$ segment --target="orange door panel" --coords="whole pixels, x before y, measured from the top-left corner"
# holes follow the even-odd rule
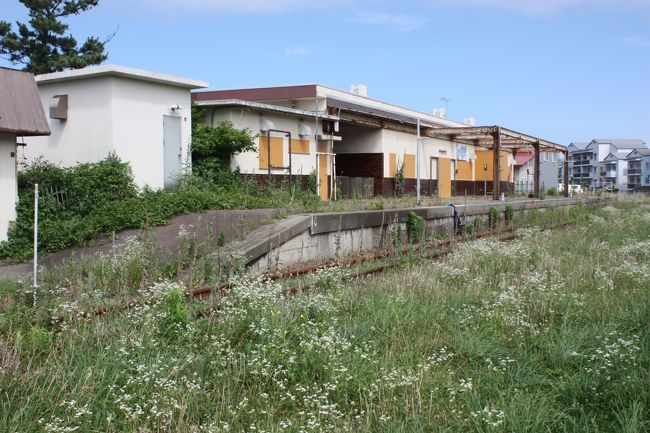
[[[437,172],[438,178],[438,189],[440,198],[451,198],[451,163],[450,159],[438,157],[438,168]]]

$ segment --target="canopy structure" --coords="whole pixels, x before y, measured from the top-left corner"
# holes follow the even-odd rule
[[[425,136],[470,144],[492,150],[494,159],[493,166],[493,198],[498,201],[500,194],[500,186],[499,182],[500,162],[499,154],[501,150],[532,150],[534,154],[534,191],[535,197],[540,197],[540,169],[541,161],[540,152],[547,151],[562,152],[564,156],[564,196],[568,197],[568,148],[552,142],[498,126],[479,126],[474,127],[428,128],[423,128],[421,134]]]

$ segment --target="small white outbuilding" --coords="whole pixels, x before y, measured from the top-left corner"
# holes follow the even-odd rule
[[[0,68],[0,241],[6,240],[10,222],[16,219],[17,187],[17,137],[46,135],[50,134],[46,118],[41,104],[33,74],[26,72],[5,68]]]
[[[28,140],[24,152],[27,163],[41,156],[46,160],[66,166],[88,162],[98,162],[113,152],[124,161],[130,163],[136,185],[160,188],[171,185],[189,161],[189,145],[191,141],[191,90],[207,87],[206,82],[115,65],[101,65],[74,70],[38,75],[36,79],[43,107],[48,113],[51,136],[42,138],[36,137]]]

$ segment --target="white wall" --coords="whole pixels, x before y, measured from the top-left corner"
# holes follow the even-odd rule
[[[255,138],[255,143],[259,145],[260,123],[260,119],[263,118],[272,122],[276,130],[290,131],[292,139],[309,140],[309,155],[292,153],[292,175],[309,175],[311,171],[316,169],[316,147],[314,136],[299,136],[300,124],[304,124],[311,128],[313,134],[317,131],[315,118],[305,118],[301,120],[297,117],[278,113],[253,111],[241,108],[216,108],[214,117],[215,125],[220,121],[229,120],[239,129],[248,128]],[[238,168],[242,173],[251,174],[268,174],[267,169],[259,169],[259,150],[251,152],[245,152],[234,156],[230,164],[233,170]],[[288,166],[289,145],[288,138],[284,138],[284,163]],[[288,170],[274,169],[272,174],[288,174]],[[282,137],[282,133],[272,132],[271,137]],[[207,123],[211,123],[212,115],[209,109]]]
[[[389,153],[395,153],[398,159],[403,158],[404,153],[417,155],[417,135],[403,132],[388,130],[382,130],[382,146],[385,154],[384,159],[384,176],[388,177],[390,172],[389,167]],[[432,157],[439,158],[456,159],[457,143],[436,138],[421,137],[420,170],[420,175],[421,179],[430,179],[431,175],[430,171],[431,167],[430,161]],[[473,146],[466,145],[468,156],[468,161],[472,161],[476,159],[476,154]],[[453,172],[450,179],[454,179]]]
[[[15,220],[16,216],[15,210],[17,198],[16,165],[16,137],[14,134],[0,133],[0,241],[7,240],[7,231],[9,226],[9,222]],[[12,151],[15,155],[12,157]]]
[[[66,166],[71,166],[79,162],[94,162],[105,158],[113,147],[112,112],[110,103],[112,95],[112,82],[105,78],[90,78],[82,80],[39,84],[39,91],[51,132],[51,136],[35,137],[25,137],[26,146],[22,147],[21,154],[29,162],[40,156],[49,161]],[[53,95],[68,94],[68,120],[49,119],[49,105]]]
[[[113,150],[124,161],[130,163],[136,184],[141,187],[145,185],[161,189],[164,185],[163,142],[163,115],[181,116],[182,162],[189,161],[188,152],[191,136],[191,98],[190,89],[121,77],[104,76],[49,83],[38,83],[39,91],[45,112],[49,118],[49,105],[54,95],[68,94],[68,120],[48,119],[52,134],[48,137],[27,137],[23,155],[29,163],[39,156],[67,167],[80,163],[101,161]],[[183,109],[176,112],[170,110],[171,105],[181,105]]]
[[[611,150],[611,146],[608,144],[598,144],[597,147],[598,157],[598,161],[601,162],[607,157]]]
[[[133,171],[135,181],[138,186],[147,185],[154,188],[164,187],[163,138],[163,115],[176,116],[181,118],[181,160],[183,164],[189,163],[188,151],[191,138],[191,97],[189,89],[125,78],[112,77],[112,123],[114,150],[121,159],[130,163]],[[182,110],[172,111],[170,106],[181,105]]]
[[[340,134],[343,139],[339,142],[335,142],[334,149],[335,153],[382,153],[382,141],[383,137],[381,129],[370,128],[346,124],[341,124],[340,129]]]

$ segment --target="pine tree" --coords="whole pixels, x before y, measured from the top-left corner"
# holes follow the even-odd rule
[[[79,47],[75,38],[71,35],[66,35],[69,26],[63,23],[61,19],[84,12],[96,6],[99,0],[19,0],[29,11],[29,24],[17,22],[17,32],[13,31],[11,23],[4,21],[0,21],[0,55],[14,64],[23,64],[25,70],[38,74],[79,68],[100,63],[106,59],[105,46],[109,39],[102,41],[95,37],[90,37]]]

